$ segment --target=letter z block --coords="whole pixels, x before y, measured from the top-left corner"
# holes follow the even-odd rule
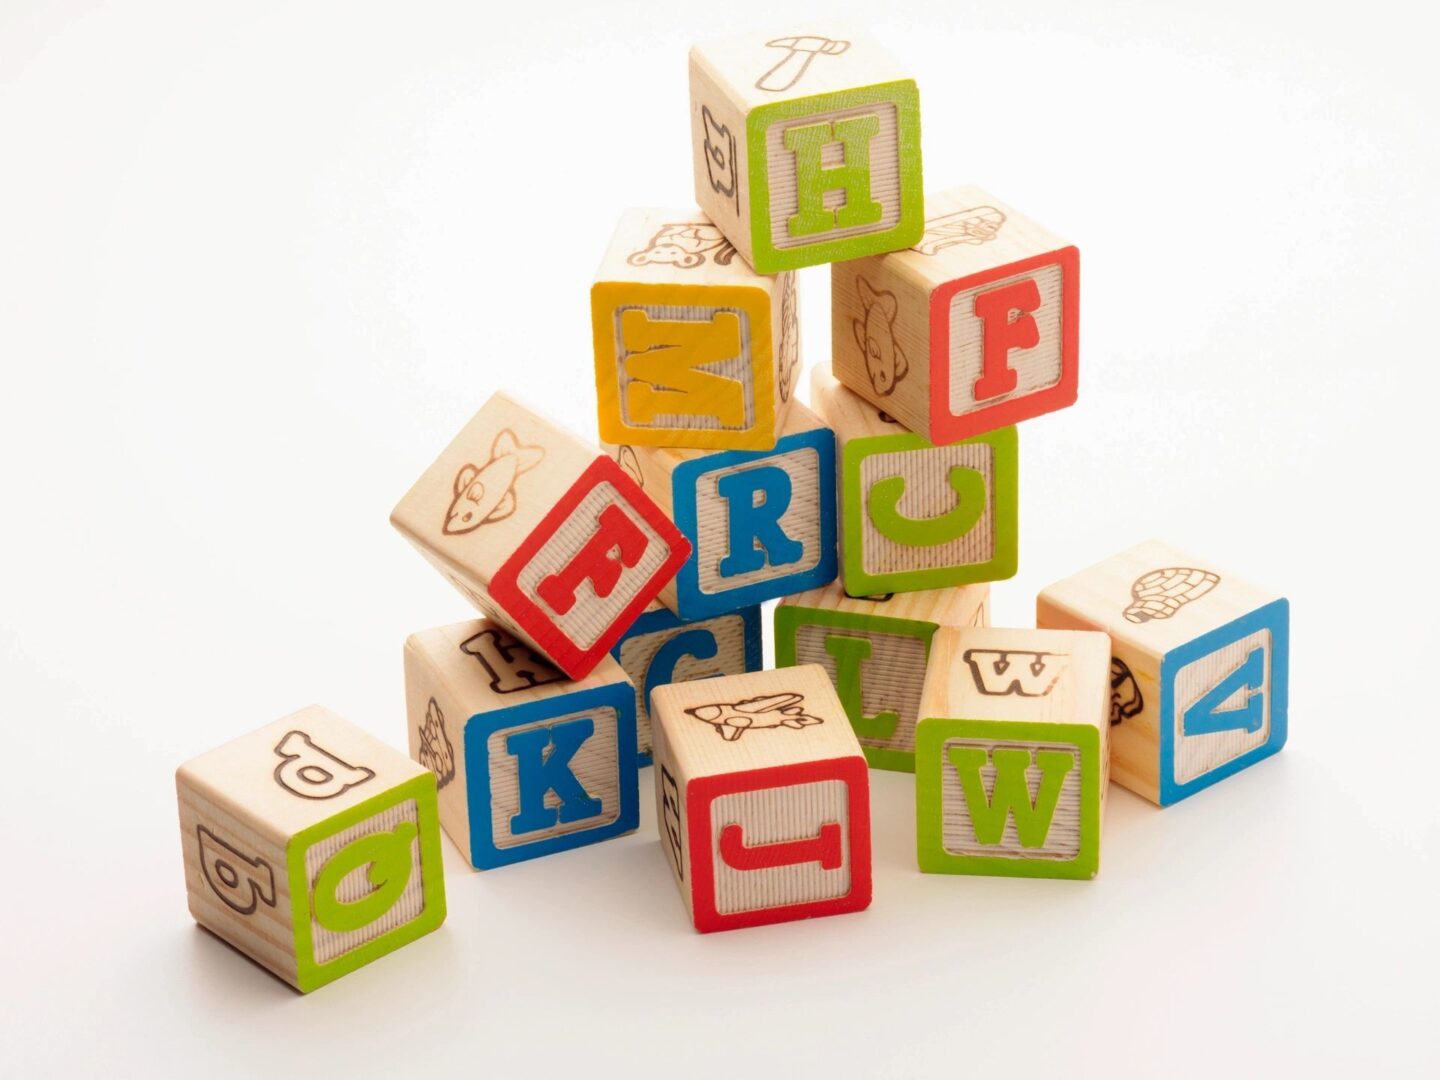
[[[831,30],[835,37],[807,33],[757,34],[693,47],[690,54],[690,99],[697,202],[758,273],[766,274],[901,249],[919,241],[924,225],[918,93],[914,82],[891,56],[870,39]]]
[[[863,910],[871,901],[871,857],[868,771],[858,743],[826,673],[815,665],[665,685],[654,690],[656,815],[663,849],[697,931],[708,932]]]
[[[1087,879],[1098,872],[1100,832],[1108,785],[1109,641],[1100,633],[982,628],[942,629],[936,633],[931,650],[948,661],[931,665],[922,694],[915,753],[918,860],[922,872]]]
[[[581,678],[595,668],[624,631],[667,584],[690,553],[689,543],[624,470],[608,457],[501,394],[493,395],[392,511],[391,522],[445,578],[486,615],[503,624],[572,678]]]
[[[848,387],[936,445],[949,444],[1069,406],[1076,401],[1078,389],[1079,251],[977,188],[963,188],[927,199],[926,235],[914,248],[836,265],[832,268],[832,356],[835,375]]]
[[[638,827],[638,778],[634,686],[609,656],[582,680],[571,681],[498,623],[478,619],[411,635],[404,648],[410,754],[436,774],[442,825],[475,869],[489,869],[616,837]]]
[[[800,402],[794,402],[773,451],[708,451],[651,447],[610,447],[617,459],[633,469],[645,492],[667,512],[688,541],[692,552],[670,585],[661,590],[660,601],[687,621],[736,610],[827,583],[836,577],[835,442],[832,432]]]
[[[600,438],[607,442],[643,445],[764,450],[773,447],[798,374],[799,349],[795,275],[789,271],[770,278],[754,273],[714,224],[697,211],[632,210],[623,217],[591,290]]]
[[[1289,605],[1286,599],[1161,542],[1150,540],[1044,589],[1037,600],[1037,626],[1105,630],[1112,642],[1111,744],[1114,781],[1161,806],[1168,806],[1278,752],[1286,742],[1288,721]]]
[[[862,595],[930,589],[1010,578],[1016,573],[1018,556],[1018,436],[1015,428],[1005,428],[942,447],[905,430],[889,416],[835,381],[827,371],[817,367],[812,373],[811,399],[823,420],[834,430],[840,451],[841,577],[849,594]]]
[[[989,588],[987,584],[863,598],[849,597],[839,582],[783,599],[774,612],[776,667],[817,664],[829,674],[871,767],[908,772],[915,771],[915,726],[918,719],[921,692],[932,657],[944,664],[951,658],[932,652],[932,640],[939,627],[989,626]]]
[[[729,613],[686,622],[657,602],[637,620],[611,651],[633,683],[635,692],[640,767],[650,766],[652,759],[652,726],[648,704],[653,690],[662,685],[760,670],[764,664],[759,606],[753,606]]]
[[[320,706],[311,706],[182,764],[175,774],[189,909],[198,923],[304,993],[322,986],[439,927],[446,912],[435,779],[427,770]]]

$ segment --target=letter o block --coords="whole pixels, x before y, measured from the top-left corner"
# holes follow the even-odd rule
[[[940,629],[931,648],[949,661],[931,666],[924,685],[915,740],[918,859],[922,872],[1089,879],[1098,872],[1100,832],[1108,786],[1109,641],[1101,633],[987,628]]]
[[[177,769],[176,781],[189,908],[197,922],[296,988],[307,993],[439,927],[446,912],[434,776],[400,754],[321,706],[311,706],[189,761]]]
[[[717,227],[697,211],[632,210],[623,217],[591,290],[600,438],[616,444],[767,450],[773,447],[798,374],[799,348],[795,274],[765,277],[752,271]]]
[[[690,54],[690,99],[697,202],[758,273],[767,274],[904,248],[919,241],[924,226],[918,92],[914,82],[891,56],[870,39],[832,30],[836,37],[806,32],[751,35],[693,47]]]
[[[1289,604],[1286,599],[1161,542],[1152,539],[1042,590],[1037,601],[1037,626],[1108,632],[1113,648],[1111,722],[1112,765],[1115,782],[1162,806],[1170,805],[1278,752],[1286,742],[1288,725]]]
[[[1015,428],[1005,428],[950,445],[937,446],[900,425],[839,383],[821,367],[812,372],[811,399],[823,420],[834,430],[840,453],[841,576],[847,592],[854,596],[920,590],[1006,579],[1016,574],[1018,556],[1018,436]]]
[[[667,685],[654,691],[657,820],[664,852],[697,931],[708,932],[863,910],[871,901],[871,857],[868,771],[851,727],[824,671],[814,665]]]
[[[687,541],[625,471],[602,453],[501,394],[493,395],[395,507],[390,521],[450,583],[486,615],[505,625],[573,679],[591,672],[623,632],[669,582],[690,551]]]
[[[405,642],[405,682],[411,756],[436,774],[441,823],[475,869],[489,869],[624,835],[638,827],[638,778],[634,688],[622,670],[608,656],[585,678],[571,682],[497,622],[476,620],[414,634]]]
[[[660,591],[660,601],[687,621],[728,612],[827,583],[836,577],[835,446],[834,433],[801,403],[793,402],[775,447],[768,451],[706,451],[648,447],[613,447],[607,448],[637,476],[646,494],[665,510],[688,541],[691,552],[670,585]]]
[[[1074,404],[1078,393],[1079,251],[977,188],[964,188],[928,198],[925,237],[911,249],[835,265],[832,269],[832,357],[835,376],[862,397],[937,445],[949,444]]]
[[[985,584],[863,598],[849,597],[838,582],[783,599],[774,612],[776,667],[817,664],[828,673],[871,767],[912,773],[915,768],[915,726],[918,719],[921,693],[930,662],[949,663],[951,658],[931,651],[937,629],[989,625],[989,586]]]
[[[634,685],[640,767],[651,765],[653,740],[648,700],[655,688],[671,683],[757,671],[764,666],[759,606],[686,622],[656,602],[636,621],[611,651]]]

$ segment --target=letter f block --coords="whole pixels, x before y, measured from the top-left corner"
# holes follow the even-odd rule
[[[835,380],[822,366],[812,370],[811,400],[820,416],[834,430],[839,450],[839,496],[841,577],[849,594],[859,596],[932,589],[1006,579],[1016,574],[1018,553],[1018,437],[1015,427],[1004,428],[942,447],[904,429],[889,416]]]
[[[1098,872],[1100,833],[1108,784],[1109,640],[1096,632],[944,627],[935,633],[932,650],[947,661],[930,665],[921,696],[915,742],[918,860],[922,872],[1089,879]]]
[[[923,211],[918,90],[898,62],[871,39],[831,29],[828,34],[799,33],[757,34],[694,46],[690,54],[690,87],[696,194],[700,206],[758,273],[767,274],[905,248],[921,239]]]
[[[672,684],[657,688],[652,695],[655,745],[655,785],[661,846],[697,931],[708,932],[863,910],[872,899],[868,771],[855,736],[825,671],[812,665]]]

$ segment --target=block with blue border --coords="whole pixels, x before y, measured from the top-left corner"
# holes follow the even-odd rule
[[[760,608],[755,606],[687,622],[656,602],[643,613],[610,652],[634,683],[638,739],[638,760],[641,768],[652,764],[652,726],[649,709],[650,696],[655,688],[672,683],[758,671],[764,666]]]
[[[829,583],[838,576],[834,433],[802,403],[794,402],[774,448],[766,451],[716,451],[634,446],[611,446],[609,450],[691,542],[693,550],[674,580],[659,595],[660,602],[686,621],[726,613]]]
[[[1037,625],[1050,628],[1103,630],[1112,637],[1111,776],[1118,783],[1162,806],[1172,805],[1280,751],[1288,735],[1289,604],[1286,599],[1162,542],[1148,541],[1042,590],[1037,603]]]
[[[616,661],[608,655],[582,680],[570,680],[544,660],[539,651],[496,622],[473,620],[411,635],[404,651],[409,740],[412,757],[437,775],[441,824],[475,869],[490,869],[613,838],[638,828],[638,767],[635,687]]]

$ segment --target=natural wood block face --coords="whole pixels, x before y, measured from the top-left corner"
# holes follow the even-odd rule
[[[849,597],[838,582],[783,599],[774,614],[776,667],[816,664],[828,673],[871,767],[911,772],[915,769],[915,728],[919,715],[920,697],[930,662],[950,663],[950,657],[932,652],[932,643],[937,629],[989,625],[989,586],[985,584],[863,598]]]
[[[587,676],[572,682],[503,626],[488,620],[473,620],[411,635],[404,648],[407,713],[411,756],[437,774],[441,823],[475,869],[489,869],[612,838],[638,827],[638,774],[634,686],[616,662],[607,655]]]
[[[687,541],[623,469],[608,457],[504,395],[495,394],[455,438],[392,511],[391,522],[477,609],[510,629],[574,679],[593,670],[623,632],[672,577],[689,552]]]
[[[634,685],[640,766],[651,765],[653,742],[648,698],[655,688],[671,683],[758,671],[763,667],[763,647],[759,606],[754,606],[715,616],[685,621],[656,601],[639,618],[611,651]]]
[[[1005,579],[1015,574],[1018,560],[1018,436],[1015,428],[1004,428],[952,444],[936,446],[922,436],[906,431],[891,417],[841,384],[824,367],[812,370],[811,399],[820,417],[835,433],[839,454],[841,579],[854,596],[936,588]]]
[[[706,932],[863,910],[872,899],[868,774],[860,747],[827,675],[819,666],[802,666],[661,686],[652,695],[655,742],[657,816],[663,849],[697,930]]]
[[[916,794],[919,865],[926,872],[1091,879],[1098,870],[1100,828],[1108,785],[1109,641],[1102,633],[988,628],[943,628],[937,632],[931,649],[949,662],[931,664],[924,684],[916,740]]]
[[[695,46],[690,53],[690,100],[697,202],[758,273],[767,274],[909,247],[924,231],[918,92],[913,80],[890,55],[869,38],[829,28],[823,35],[806,30],[790,33],[754,34]]]
[[[632,469],[645,493],[664,509],[688,541],[692,552],[674,578],[660,593],[660,600],[683,619],[692,620],[728,612],[827,583],[836,577],[835,442],[832,432],[804,404],[793,402],[775,447],[768,451],[720,451],[632,446],[606,447],[625,468]]]
[[[1161,806],[1172,804],[1280,750],[1287,738],[1289,601],[1196,557],[1152,539],[1042,590],[1037,601],[1037,625],[1048,627],[1093,629],[1108,632],[1113,649],[1111,722],[1112,766],[1115,781]]]
[[[835,264],[832,268],[832,355],[835,375],[847,386],[934,443],[943,446],[1074,404],[1078,390],[1079,251],[978,188],[967,187],[927,197],[925,237],[907,250]]]
[[[799,348],[795,274],[788,271],[772,277],[756,274],[714,224],[697,210],[631,210],[623,216],[591,289],[600,438],[606,443],[761,450],[773,447],[798,374]]]
[[[321,706],[311,706],[189,761],[177,769],[176,780],[189,907],[196,921],[301,991],[313,990],[437,928],[446,917],[435,778],[426,770]]]

